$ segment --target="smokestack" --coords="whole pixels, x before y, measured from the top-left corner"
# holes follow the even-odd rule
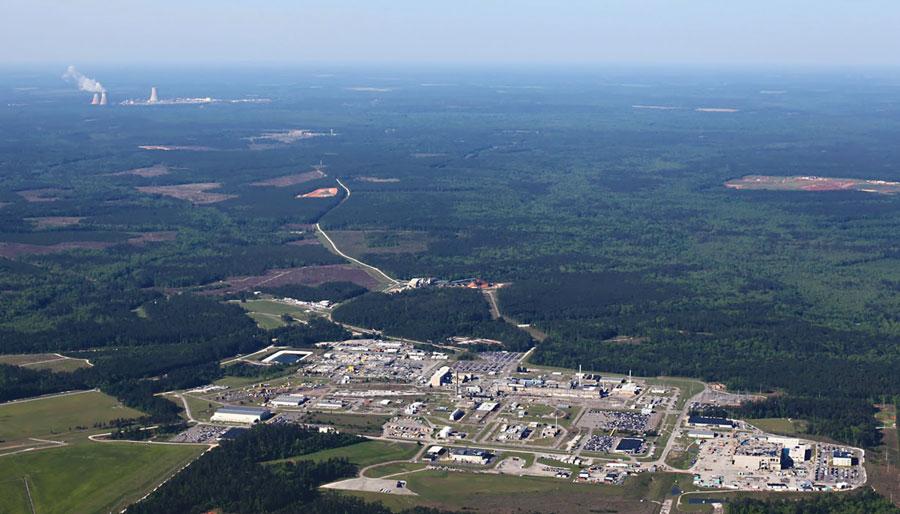
[[[101,91],[100,96],[99,105],[104,106],[108,104],[107,93],[106,91]]]
[[[94,93],[93,96],[91,103],[91,105],[99,105],[100,103],[100,94],[98,93]]]
[[[158,102],[158,94],[157,89],[154,85],[153,87],[151,87],[150,97],[149,98],[148,103],[154,103]]]

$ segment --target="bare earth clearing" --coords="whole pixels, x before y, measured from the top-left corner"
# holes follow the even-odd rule
[[[287,187],[299,184],[320,178],[326,177],[325,173],[317,169],[315,170],[303,173],[288,175],[252,183],[251,185],[256,186]]]
[[[167,175],[171,172],[167,165],[160,164],[156,164],[149,167],[137,168],[119,172],[113,173],[110,176],[116,176],[133,175],[147,178]]]
[[[53,216],[43,217],[24,218],[33,224],[36,229],[54,228],[70,226],[78,224],[84,217]]]
[[[177,231],[161,231],[159,232],[147,232],[131,238],[127,240],[128,243],[136,246],[142,246],[149,243],[153,243],[171,241],[175,240],[177,235]]]
[[[371,289],[375,288],[379,285],[378,282],[361,269],[349,265],[338,264],[334,265],[312,266],[270,270],[264,275],[236,277],[230,277],[225,280],[215,284],[216,289],[209,289],[201,292],[210,295],[230,294],[242,291],[253,291],[262,286],[275,287],[290,284],[298,284],[310,286],[317,286],[327,282],[346,281]]]
[[[885,194],[893,194],[900,193],[900,182],[891,182],[879,180],[869,180],[850,178],[820,177],[814,176],[778,176],[751,175],[727,181],[724,185],[728,188],[742,190],[810,191],[855,191]]]
[[[0,257],[10,258],[14,258],[21,255],[30,254],[41,255],[62,252],[75,249],[103,249],[112,246],[117,243],[94,241],[74,241],[72,242],[66,242],[49,245],[39,245],[20,243],[16,243],[0,242]]]
[[[207,192],[208,190],[220,188],[223,184],[212,182],[210,183],[197,183],[162,186],[143,186],[135,188],[139,191],[148,194],[155,194],[172,197],[177,199],[189,201],[194,204],[207,204],[216,203],[237,197],[237,195]]]
[[[57,188],[40,188],[42,189],[25,190],[17,191],[17,194],[30,203],[51,202],[59,200],[61,194],[65,193],[65,190]]]
[[[384,178],[368,176],[359,176],[354,178],[354,180],[362,182],[375,183],[397,183],[401,180],[397,178]]]
[[[338,188],[320,188],[302,195],[299,195],[299,197],[304,198],[327,198],[336,196],[338,192]]]

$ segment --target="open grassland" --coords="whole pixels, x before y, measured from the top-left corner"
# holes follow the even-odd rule
[[[44,514],[62,514],[118,511],[140,497],[201,453],[204,447],[189,445],[179,446],[124,443],[100,443],[85,442],[75,445],[36,452],[2,457],[0,463],[3,472],[0,476],[0,512],[15,514],[30,514],[23,480],[27,478],[36,513]]]
[[[92,428],[95,423],[103,423],[122,418],[135,418],[143,416],[141,412],[125,406],[114,398],[98,391],[80,393],[32,400],[0,405],[0,439],[11,440],[29,437],[54,436],[71,432],[78,427]]]
[[[287,325],[281,317],[286,314],[297,320],[308,320],[309,316],[303,308],[271,300],[261,299],[263,300],[249,300],[242,302],[238,301],[230,302],[238,305],[242,308],[247,311],[248,315],[255,320],[260,328],[267,329],[271,329],[281,327]]]
[[[802,435],[806,436],[805,431],[808,424],[805,420],[782,418],[763,418],[748,420],[751,424],[764,431],[770,433],[793,436],[794,435]]]
[[[335,458],[345,458],[360,468],[383,462],[409,459],[415,455],[419,448],[415,443],[400,443],[380,441],[367,441],[344,447],[334,448],[283,460],[291,461],[306,460],[320,461]]]
[[[31,364],[24,366],[30,369],[46,369],[55,372],[71,372],[82,368],[91,367],[86,361],[81,359],[62,358],[39,363]]]
[[[671,489],[675,479],[679,478],[682,486],[691,482],[687,475],[661,474],[648,474],[629,478],[623,486],[580,484],[558,479],[537,477],[521,477],[491,474],[475,474],[460,472],[426,470],[397,477],[406,480],[409,489],[416,492],[418,496],[385,495],[376,493],[342,492],[367,499],[380,501],[395,511],[419,505],[439,508],[473,512],[559,512],[561,504],[565,506],[565,512],[584,512],[653,513],[657,511],[658,504],[641,499],[661,501]]]
[[[420,470],[426,467],[426,464],[422,463],[400,462],[396,462],[371,468],[364,473],[364,476],[374,478],[378,478],[402,473],[406,473]]]
[[[330,413],[314,412],[308,414],[303,421],[307,423],[329,425],[333,426],[340,430],[366,435],[381,435],[382,431],[382,427],[390,418],[390,416],[378,415],[369,415],[338,413]]]

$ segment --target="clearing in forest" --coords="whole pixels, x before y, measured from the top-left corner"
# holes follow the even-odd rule
[[[302,195],[298,195],[299,198],[327,198],[336,196],[338,193],[338,188],[320,188]]]
[[[325,173],[318,169],[298,174],[287,175],[250,183],[254,186],[288,187],[325,177]]]
[[[148,167],[137,168],[109,174],[112,176],[119,176],[130,175],[148,178],[151,177],[163,176],[170,173],[170,168],[163,164],[155,164],[155,165]]]
[[[216,203],[237,197],[237,195],[220,193],[213,193],[208,190],[221,188],[223,184],[215,182],[208,182],[206,183],[195,183],[161,186],[142,186],[135,188],[139,191],[144,193],[161,195],[188,201],[195,205]]]
[[[808,191],[854,191],[885,194],[893,194],[900,193],[900,182],[892,182],[881,180],[870,180],[851,178],[821,177],[815,176],[778,176],[751,175],[727,181],[724,185],[728,188],[740,190]]]

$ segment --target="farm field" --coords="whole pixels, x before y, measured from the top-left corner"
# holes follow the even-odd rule
[[[803,434],[808,424],[805,420],[782,418],[762,418],[749,420],[749,422],[758,428],[766,432],[784,435],[796,435]]]
[[[117,512],[140,497],[172,473],[198,456],[204,450],[203,446],[83,442],[68,446],[29,453],[0,457],[0,466],[3,470],[0,483],[0,510],[5,514],[30,514],[23,480],[27,478],[36,513],[59,514],[99,512]]]
[[[134,418],[141,417],[143,413],[122,405],[117,399],[97,391],[88,392],[38,399],[0,405],[0,439],[13,440],[28,437],[41,437],[65,435],[77,427],[84,427],[89,430],[98,422],[103,423],[122,418]]]

